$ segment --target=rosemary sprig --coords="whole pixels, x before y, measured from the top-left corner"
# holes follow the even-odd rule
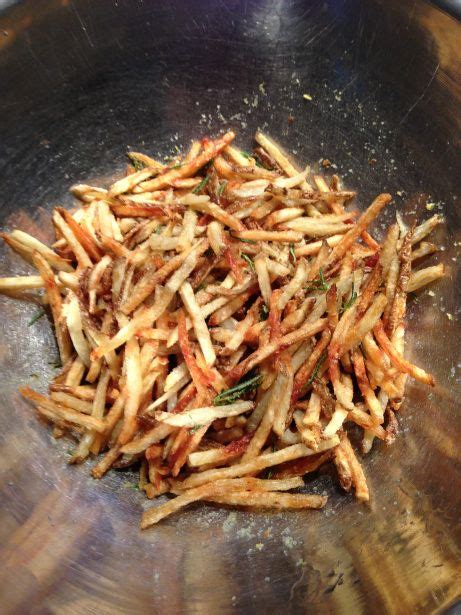
[[[358,297],[358,295],[354,287],[354,282],[352,282],[351,294],[349,299],[343,303],[341,310],[341,314],[342,313],[348,309],[354,304]]]
[[[323,291],[325,292],[329,290],[330,286],[327,282],[324,275],[323,268],[320,268],[319,275],[317,279],[313,281],[311,285],[305,288],[306,292],[319,291]]]
[[[227,180],[224,180],[219,186],[217,193],[218,197],[221,197],[226,188],[227,184]]]
[[[264,321],[268,319],[269,313],[269,309],[268,307],[264,302],[261,306],[259,311],[260,321]]]
[[[232,238],[244,243],[253,244],[257,245],[256,244],[258,243],[254,240],[253,240],[242,238],[236,236],[231,232],[230,231],[230,235]]]
[[[295,265],[296,265],[297,260],[295,250],[294,243],[290,243],[289,246],[289,257],[294,266]]]
[[[213,400],[213,405],[223,405],[232,403],[247,393],[256,389],[259,385],[262,379],[261,374],[256,374],[245,380],[241,381],[236,385],[218,394]]]
[[[208,183],[210,178],[208,177],[210,176],[207,176],[200,181],[200,183],[191,191],[195,194],[198,194]]]
[[[325,360],[327,356],[327,351],[325,350],[320,357],[307,383],[307,385],[311,385],[317,377],[322,365]]]
[[[256,271],[253,260],[246,254],[241,254],[241,256],[247,263],[250,270],[251,270],[254,274]]]
[[[42,309],[41,309],[34,315],[28,323],[28,326],[32,326],[34,324],[41,318],[45,315],[45,311]]]

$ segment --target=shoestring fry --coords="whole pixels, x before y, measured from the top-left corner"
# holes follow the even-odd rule
[[[77,443],[71,464],[95,459],[91,474],[97,479],[113,468],[139,468],[139,487],[150,500],[169,493],[175,498],[157,504],[142,514],[142,529],[199,500],[234,506],[280,509],[324,507],[327,497],[290,491],[304,487],[303,477],[327,463],[335,467],[341,487],[365,502],[371,497],[360,457],[371,450],[375,438],[393,443],[407,376],[433,387],[433,376],[404,357],[407,295],[444,276],[443,264],[412,268],[438,248],[424,239],[443,221],[438,215],[409,228],[400,220],[389,227],[382,243],[373,236],[371,225],[391,200],[390,194],[379,194],[361,214],[354,206],[355,192],[343,190],[337,175],[330,180],[298,168],[272,139],[258,131],[254,152],[246,153],[234,146],[235,134],[230,131],[218,138],[193,141],[189,151],[166,164],[142,153],[130,152],[125,176],[106,188],[80,184],[70,188],[77,202],[71,211],[56,206],[51,217],[57,238],[51,247],[19,229],[1,235],[7,244],[38,270],[33,275],[0,278],[0,291],[19,297],[22,292],[37,292],[51,311],[62,365],[45,396],[26,386],[20,390],[42,418],[54,425],[54,436],[66,435]],[[357,452],[348,435],[359,428],[363,438]]]

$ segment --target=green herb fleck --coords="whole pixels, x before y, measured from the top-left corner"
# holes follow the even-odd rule
[[[217,192],[218,197],[221,197],[227,186],[227,179],[220,184],[218,189]]]
[[[195,290],[195,292],[198,292],[206,287],[206,283],[205,282],[201,282],[197,287]]]
[[[145,167],[144,163],[137,159],[130,159],[131,164],[137,172],[143,170]]]
[[[349,299],[343,303],[341,310],[341,313],[345,311],[351,307],[354,304],[358,297],[358,295],[354,287],[354,283],[352,283],[351,294]]]
[[[306,563],[304,559],[299,559],[296,564],[298,566],[302,566],[302,567],[306,566]]]
[[[327,356],[327,351],[325,350],[320,357],[308,381],[307,385],[311,385],[317,377],[322,365],[325,360]]]
[[[175,164],[175,165],[170,168],[172,169],[178,169],[182,167],[183,165],[182,163],[179,163]]]
[[[164,227],[160,224],[156,227],[155,232],[158,235],[160,235]]]
[[[195,433],[204,426],[202,425],[196,425],[190,428],[189,429],[189,433],[191,434]]]
[[[269,468],[266,473],[266,474],[265,478],[267,479],[271,479],[271,478],[273,474],[273,469],[271,468]]]
[[[254,160],[257,167],[258,166],[260,168],[265,168],[258,159],[254,157],[254,155],[248,152],[241,150],[241,152],[240,152],[243,156],[249,160]]]
[[[312,282],[311,286],[306,287],[306,291],[310,292],[313,291],[323,291],[325,292],[329,290],[330,286],[327,282],[324,275],[323,268],[320,268],[318,278]]]
[[[232,403],[247,393],[256,389],[262,381],[262,377],[260,374],[256,374],[245,380],[241,381],[235,386],[221,392],[213,400],[213,405],[224,405]]]
[[[269,309],[268,307],[264,302],[261,306],[259,311],[260,321],[264,321],[268,319],[269,313]]]
[[[198,194],[207,184],[209,181],[209,176],[207,176],[200,181],[200,183],[191,191],[195,194]]]
[[[250,270],[254,273],[256,272],[253,260],[246,254],[242,254],[241,256],[247,263]]]
[[[236,236],[231,232],[230,231],[230,235],[232,238],[244,243],[252,244],[256,245],[258,243],[254,240],[247,239],[245,238],[241,238]]]
[[[30,326],[36,323],[39,319],[45,315],[45,311],[42,309],[41,309],[34,315],[28,323],[28,326]]]
[[[296,265],[297,260],[295,250],[294,243],[290,243],[289,246],[289,257],[293,264],[294,265]]]

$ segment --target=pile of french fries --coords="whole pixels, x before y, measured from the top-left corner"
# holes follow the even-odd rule
[[[424,239],[442,221],[438,215],[408,229],[402,221],[390,226],[382,244],[367,229],[392,197],[381,193],[362,214],[346,207],[356,194],[342,189],[337,175],[328,184],[324,177],[299,170],[270,138],[258,131],[254,151],[246,154],[233,146],[234,132],[228,132],[218,139],[192,142],[189,152],[164,164],[144,154],[130,151],[127,175],[106,189],[81,184],[70,188],[79,204],[72,212],[56,206],[52,216],[57,239],[51,248],[21,230],[1,234],[6,243],[37,269],[37,275],[0,279],[0,289],[9,293],[42,288],[53,319],[62,368],[50,384],[48,397],[24,386],[21,391],[42,417],[54,425],[54,435],[77,439],[72,464],[100,455],[91,473],[99,479],[111,468],[139,467],[139,487],[150,499],[168,493],[177,496],[144,512],[141,525],[144,529],[192,502],[202,500],[228,505],[282,509],[324,507],[327,497],[291,491],[304,486],[303,477],[327,463],[336,468],[341,486],[366,502],[370,494],[356,448],[369,453],[375,438],[391,444],[397,431],[396,413],[402,403],[407,375],[432,386],[434,377],[404,358],[406,295],[443,276],[443,264],[412,271],[414,263],[437,249]]]

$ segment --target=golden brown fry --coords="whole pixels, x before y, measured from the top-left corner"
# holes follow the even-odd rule
[[[277,341],[271,342],[260,348],[243,361],[231,372],[230,376],[236,380],[240,378],[251,369],[269,357],[281,347],[290,347],[291,345],[311,337],[326,327],[327,323],[327,319],[319,319],[313,323],[308,323],[299,329],[288,334],[278,339]]]
[[[81,413],[65,406],[61,405],[46,397],[34,391],[29,387],[21,387],[20,391],[23,396],[33,402],[38,410],[43,414],[52,420],[63,420],[101,433],[105,431],[105,423],[101,420]]]
[[[346,253],[355,241],[359,238],[361,234],[376,217],[379,213],[392,199],[391,194],[380,194],[360,217],[354,227],[345,234],[343,238],[333,249],[329,258],[329,263],[333,263],[342,258]]]
[[[140,403],[142,392],[142,376],[139,347],[137,340],[133,337],[127,341],[125,348],[125,358],[126,382],[124,390],[125,403],[124,412],[123,426],[118,438],[118,444],[123,445],[130,441],[136,432],[137,425],[136,418]]]
[[[214,470],[208,470],[198,474],[192,475],[183,482],[183,487],[188,489],[208,482],[215,481],[226,478],[233,478],[255,473],[267,468],[295,459],[308,456],[315,453],[303,444],[295,444],[275,452],[263,454],[251,460],[225,468]],[[339,439],[335,437],[330,440],[325,440],[322,444],[322,450],[327,450],[334,447],[339,443]]]
[[[402,372],[410,374],[414,378],[420,381],[431,386],[436,384],[432,375],[427,373],[421,368],[414,365],[405,359],[398,353],[385,333],[384,328],[381,322],[378,322],[373,328],[374,334],[379,344],[395,366]]]
[[[170,170],[154,179],[150,181],[141,182],[140,186],[144,191],[148,191],[158,190],[168,185],[173,179],[188,177],[196,173],[202,167],[206,164],[231,142],[232,142],[236,135],[231,131],[204,148],[202,152],[193,159],[187,162],[178,168]]]
[[[42,255],[38,252],[33,252],[33,260],[44,282],[49,304],[51,308],[60,355],[63,364],[71,357],[71,345],[68,331],[64,323],[62,302],[60,293],[57,286],[51,267]]]
[[[83,247],[75,236],[73,231],[58,211],[55,209],[53,216],[53,222],[65,238],[70,248],[73,252],[81,268],[92,267],[92,261]]]
[[[0,292],[18,292],[26,290],[38,289],[44,287],[45,283],[41,276],[34,276],[26,276],[8,277],[0,278]]]
[[[429,267],[412,272],[409,279],[407,287],[407,292],[413,292],[445,276],[445,268],[443,264],[439,264],[434,266]]]
[[[302,233],[294,231],[276,231],[254,230],[247,230],[236,233],[236,238],[253,241],[271,241],[285,243],[298,243],[303,237]]]
[[[30,259],[35,251],[39,252],[41,255],[51,266],[60,271],[73,272],[74,270],[69,261],[61,257],[50,248],[29,234],[19,230],[14,230],[9,235],[5,233],[0,234],[0,235],[14,250],[26,252]]]
[[[261,493],[250,491],[237,492],[232,492],[216,496],[211,495],[203,498],[208,501],[237,506],[249,506],[261,508],[282,509],[300,509],[309,508],[316,509],[323,508],[327,501],[327,496],[296,494],[282,494],[269,492]]]

